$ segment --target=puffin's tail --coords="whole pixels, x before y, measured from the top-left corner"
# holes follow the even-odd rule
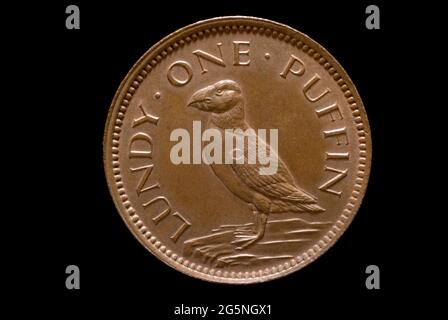
[[[299,212],[320,213],[326,211],[326,210],[315,203],[304,203],[288,201],[276,201],[274,200],[271,207],[273,213],[275,212],[279,213],[280,212]]]
[[[299,203],[295,205],[302,211],[312,213],[320,213],[325,211],[325,209],[316,204],[299,204]]]

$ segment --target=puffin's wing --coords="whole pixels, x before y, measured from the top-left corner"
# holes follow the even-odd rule
[[[253,153],[257,154],[258,146],[265,147],[266,152],[270,154],[274,152],[267,143],[262,140],[257,138],[257,148],[249,148],[246,139],[244,154],[244,164],[230,164],[236,174],[246,185],[269,198],[285,200],[302,203],[316,203],[316,198],[306,192],[295,185],[293,177],[281,159],[277,155],[278,163],[277,173],[269,175],[264,175],[260,174],[260,169],[267,166],[258,161],[254,164],[249,164],[247,159],[259,159],[252,154]]]

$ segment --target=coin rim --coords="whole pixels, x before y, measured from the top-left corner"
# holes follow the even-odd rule
[[[318,43],[306,35],[286,25],[266,19],[247,16],[227,16],[202,20],[179,29],[165,37],[154,45],[135,63],[121,83],[113,98],[108,114],[103,139],[103,157],[104,167],[107,183],[115,205],[120,215],[134,235],[144,247],[165,263],[175,269],[193,277],[213,282],[236,284],[245,284],[262,282],[285,276],[306,266],[326,252],[342,235],[350,224],[359,209],[366,191],[371,167],[372,146],[369,122],[361,99],[352,81],[344,69],[330,53]],[[248,32],[247,27],[251,33],[254,27],[265,29],[263,34],[270,37],[274,37],[274,32],[278,32],[276,38],[282,33],[284,42],[286,35],[302,44],[301,49],[310,55],[314,53],[325,59],[324,63],[317,62],[332,75],[337,84],[340,78],[347,87],[345,91],[339,86],[346,97],[352,112],[354,123],[358,132],[363,132],[363,136],[358,138],[359,153],[364,152],[365,156],[359,155],[359,160],[364,159],[365,164],[357,163],[357,179],[361,180],[359,184],[355,182],[352,188],[352,195],[339,217],[327,233],[318,240],[305,252],[291,260],[289,268],[281,269],[285,262],[279,265],[278,270],[272,267],[270,273],[252,276],[253,271],[249,272],[243,272],[219,275],[209,273],[212,268],[205,267],[209,272],[198,271],[195,263],[184,265],[185,261],[179,262],[166,254],[167,248],[154,237],[139,218],[129,202],[124,188],[120,187],[121,177],[119,173],[119,160],[113,160],[113,153],[116,147],[118,158],[119,133],[115,129],[115,125],[125,113],[126,109],[139,85],[138,76],[143,77],[143,81],[157,63],[175,51],[174,44],[180,46],[181,40],[188,44],[186,40],[195,41],[192,37],[202,30],[223,27],[223,33],[234,33],[233,25],[237,27],[236,32]],[[353,191],[358,184],[357,197],[353,197]],[[114,133],[118,133],[118,140],[113,139]],[[257,275],[267,270],[259,269]],[[359,138],[364,138],[364,142],[360,143]],[[345,221],[340,220],[345,213]],[[130,98],[126,99],[126,94],[130,94]],[[243,26],[243,30],[239,30],[239,26]],[[338,80],[333,76],[338,75]],[[350,203],[350,209],[346,208]],[[291,263],[296,260],[296,264]]]

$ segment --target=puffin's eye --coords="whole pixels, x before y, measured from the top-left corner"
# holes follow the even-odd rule
[[[221,89],[217,89],[216,91],[216,95],[222,95],[222,93],[223,93]]]

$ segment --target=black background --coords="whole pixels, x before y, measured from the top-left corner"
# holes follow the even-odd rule
[[[25,106],[31,99],[34,105],[30,121],[38,125],[25,133],[30,142],[24,164],[32,162],[33,192],[20,200],[34,209],[23,210],[21,215],[32,231],[25,234],[23,241],[21,280],[15,286],[20,296],[28,292],[38,309],[63,315],[56,311],[58,306],[78,315],[113,314],[121,311],[132,312],[144,319],[174,319],[174,306],[182,304],[215,307],[219,304],[272,304],[272,320],[313,315],[320,317],[347,314],[364,318],[394,312],[398,314],[415,307],[411,302],[420,291],[415,271],[418,267],[411,253],[419,251],[419,241],[406,242],[404,228],[416,205],[408,195],[408,175],[414,164],[403,164],[402,157],[412,151],[411,141],[401,136],[408,126],[406,118],[413,113],[412,105],[402,100],[399,92],[412,92],[414,84],[404,85],[409,70],[413,70],[414,62],[400,53],[407,46],[416,46],[412,24],[403,23],[410,15],[405,6],[392,7],[381,2],[375,2],[381,9],[381,30],[366,30],[365,23],[367,2],[330,3],[293,1],[210,1],[185,2],[125,1],[115,3],[79,1],[28,5],[13,9],[22,16],[10,25],[8,33],[14,41],[22,62],[20,67],[27,70],[29,89],[19,93],[17,97]],[[308,35],[327,49],[347,71],[362,97],[371,125],[373,145],[372,171],[366,196],[354,221],[337,243],[319,259],[297,273],[267,283],[241,286],[214,284],[191,278],[165,265],[147,251],[130,233],[115,208],[107,187],[102,162],[102,138],[108,110],[118,85],[138,58],[157,41],[179,28],[199,20],[223,15],[247,15],[265,18],[286,24]],[[71,264],[79,265],[81,272],[81,289],[68,291],[65,287],[65,267]],[[78,4],[81,12],[81,30],[65,29],[65,7],[70,4]],[[365,286],[365,268],[371,264],[379,265],[381,272],[381,290],[367,290]],[[19,107],[15,112],[17,119],[23,115]],[[15,32],[23,32],[21,37],[14,37]],[[23,190],[28,186],[18,182]]]

